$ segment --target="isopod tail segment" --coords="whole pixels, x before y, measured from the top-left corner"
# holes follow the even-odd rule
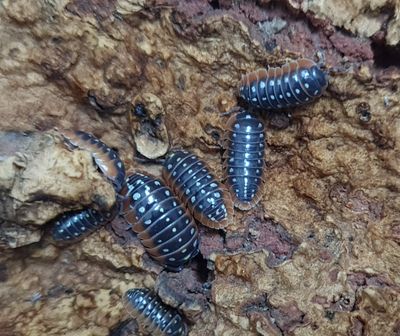
[[[75,211],[65,213],[55,221],[51,229],[51,236],[54,242],[59,245],[62,245],[70,243],[75,243],[81,240],[111,221],[115,218],[118,212],[116,204],[110,211],[99,211],[91,208]]]
[[[224,136],[222,140],[222,145],[224,149],[223,158],[224,179],[227,186],[232,197],[235,207],[241,210],[249,210],[255,206],[263,196],[265,183],[265,161],[264,157],[265,141],[264,124],[260,117],[254,113],[242,109],[239,113],[232,115],[227,122],[227,128]]]
[[[285,63],[282,67],[274,67],[267,69],[259,69],[242,76],[238,86],[238,92],[240,97],[250,104],[262,109],[280,109],[293,107],[309,103],[321,96],[328,86],[328,75],[314,61],[305,58]]]
[[[88,151],[90,152],[96,164],[102,173],[112,182],[117,193],[120,191],[125,181],[125,169],[122,161],[116,152],[104,143],[94,136],[92,134],[81,131],[65,130],[61,130],[60,132],[68,146],[72,149],[77,148]]]
[[[216,229],[221,229],[232,223],[234,211],[232,198],[226,187],[216,179],[207,165],[194,154],[184,150],[174,150],[169,153],[163,167],[163,178],[178,197],[190,211],[195,219],[205,226]]]
[[[124,197],[121,204],[120,213],[128,223],[132,225],[132,229],[137,235],[148,254],[155,260],[171,271],[180,271],[184,265],[197,255],[199,251],[199,239],[197,226],[187,209],[183,207],[179,200],[174,196],[172,190],[167,187],[161,180],[146,174],[137,172],[129,176],[126,181],[126,185],[123,190]]]
[[[135,288],[127,291],[124,295],[123,299],[124,307],[131,317],[137,321],[140,332],[145,335],[158,336],[187,336],[187,326],[179,312],[163,303],[157,295],[149,290],[144,288]]]

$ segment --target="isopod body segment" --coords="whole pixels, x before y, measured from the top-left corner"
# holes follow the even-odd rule
[[[204,225],[213,228],[224,228],[232,221],[233,213],[233,204],[232,199],[225,186],[218,182],[204,163],[196,156],[189,152],[181,150],[178,150],[171,153],[163,165],[163,178],[176,194],[189,209],[195,219]]]
[[[159,179],[140,173],[135,173],[127,178],[125,187],[122,191],[122,195],[126,195],[123,200],[120,212],[124,217],[132,226],[133,231],[137,233],[145,249],[150,255],[154,259],[172,271],[178,271],[182,269],[183,265],[197,255],[199,246],[198,229],[191,215],[181,204],[179,200],[175,197],[170,189]]]
[[[54,224],[51,230],[51,235],[54,241],[59,243],[66,242],[73,242],[81,239],[85,237],[98,229],[103,225],[111,221],[116,215],[115,209],[108,212],[101,212],[91,208],[83,210],[70,212],[62,215]]]
[[[324,92],[328,85],[328,80],[327,75],[316,63],[309,59],[304,58],[287,63],[281,67],[265,69],[260,69],[242,76],[238,89],[240,97],[252,105],[264,109],[276,109],[287,108],[308,103],[314,100]]]
[[[157,295],[147,289],[129,289],[124,296],[124,305],[129,313],[138,323],[140,331],[145,335],[158,336],[183,336],[187,335],[187,327],[181,315],[174,309],[164,304]]]
[[[82,131],[62,130],[61,133],[66,143],[73,148],[77,148],[89,151],[91,154],[96,164],[101,171],[113,184],[116,191],[119,192],[123,185],[125,178],[125,169],[123,163],[116,152],[104,143],[91,134]]]
[[[264,125],[261,119],[256,115],[241,109],[239,113],[232,115],[228,121],[226,134],[223,141],[225,150],[223,155],[225,176],[226,183],[233,198],[235,207],[244,210],[248,210],[255,206],[261,198],[263,193],[265,164],[264,155],[265,142]]]

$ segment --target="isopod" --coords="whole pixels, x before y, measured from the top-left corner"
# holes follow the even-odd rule
[[[257,204],[262,196],[264,181],[264,172],[265,168],[264,153],[265,144],[264,125],[260,118],[255,115],[242,109],[239,113],[232,115],[228,121],[224,144],[225,151],[223,155],[226,184],[233,198],[235,207],[244,210],[249,210]]]
[[[233,204],[232,199],[225,186],[218,182],[211,173],[206,165],[196,156],[189,152],[181,150],[171,152],[163,166],[163,178],[176,194],[189,209],[195,219],[204,225],[213,228],[224,228],[232,221],[233,213]]]
[[[68,242],[80,240],[98,229],[105,224],[111,221],[116,215],[115,209],[107,212],[101,212],[91,208],[83,210],[70,212],[62,215],[54,224],[51,231],[51,235],[54,241],[59,242]]]
[[[159,179],[140,173],[135,173],[127,178],[125,186],[122,191],[122,195],[126,195],[122,201],[121,213],[137,234],[143,245],[152,258],[164,265],[169,269],[173,271],[178,271],[182,269],[183,265],[197,255],[199,246],[198,229],[193,219],[188,211],[183,207],[178,199],[174,196],[172,191]]]
[[[125,170],[123,162],[120,159],[117,153],[104,143],[91,134],[82,131],[62,130],[61,133],[67,144],[73,148],[77,148],[89,151],[91,154],[96,164],[100,170],[113,184],[116,191],[119,192],[123,185],[125,178]]]
[[[124,296],[124,305],[129,313],[138,323],[140,331],[145,335],[158,336],[183,336],[187,335],[187,327],[181,315],[174,309],[164,304],[157,295],[147,289],[129,289]]]
[[[314,100],[324,92],[328,85],[328,81],[327,74],[313,61],[309,59],[304,58],[287,63],[281,67],[265,69],[260,69],[242,76],[238,89],[240,97],[252,105],[264,109],[276,109],[287,108],[308,103]]]

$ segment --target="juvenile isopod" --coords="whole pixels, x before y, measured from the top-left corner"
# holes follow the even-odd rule
[[[265,142],[264,125],[261,119],[256,115],[247,111],[241,110],[238,114],[232,115],[228,121],[224,142],[225,151],[223,155],[225,176],[226,184],[233,198],[235,207],[244,210],[248,210],[255,206],[261,198],[263,193],[265,164],[264,155]]]
[[[62,215],[54,224],[51,231],[52,238],[56,242],[73,242],[82,239],[98,229],[105,224],[111,221],[116,215],[115,209],[108,212],[101,212],[91,208],[83,210],[70,212]]]
[[[293,107],[311,102],[322,95],[328,85],[328,80],[327,75],[316,63],[309,59],[304,58],[287,63],[281,67],[265,69],[259,69],[243,76],[239,84],[238,89],[240,97],[252,105],[264,109],[277,109]]]
[[[187,327],[181,315],[174,309],[164,304],[157,295],[146,289],[129,289],[124,296],[124,303],[125,307],[129,313],[137,322],[140,330],[143,334],[151,336],[183,336],[187,335]]]
[[[213,228],[224,228],[232,221],[233,213],[233,204],[232,199],[225,186],[218,182],[203,161],[193,154],[182,150],[172,151],[163,166],[163,178],[176,194],[189,209],[195,218],[203,225]]]
[[[126,184],[121,192],[124,196],[120,212],[132,227],[133,231],[137,233],[145,249],[150,255],[154,259],[172,271],[178,271],[182,269],[183,265],[197,255],[199,246],[198,229],[193,219],[188,211],[182,206],[180,202],[173,194],[172,190],[167,187],[161,180],[141,173],[136,173],[127,177]]]
[[[117,153],[104,143],[91,134],[82,131],[62,130],[61,133],[66,143],[73,148],[77,148],[89,151],[91,154],[96,164],[100,170],[113,184],[116,191],[119,192],[121,189],[125,179],[125,170],[123,162],[120,159]]]

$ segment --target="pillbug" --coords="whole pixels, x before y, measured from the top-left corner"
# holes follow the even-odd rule
[[[63,214],[59,220],[57,220],[52,228],[51,233],[53,240],[57,242],[68,242],[80,240],[98,229],[103,225],[111,221],[116,215],[115,209],[108,212],[101,212],[94,209],[84,209],[86,210],[75,211]]]
[[[172,191],[160,180],[141,173],[135,173],[127,178],[122,194],[126,195],[122,201],[121,213],[124,217],[132,226],[133,231],[137,233],[141,242],[151,257],[168,268],[173,271],[177,271],[181,270],[184,264],[197,255],[199,246],[198,231],[196,224],[187,210],[182,206],[177,198],[173,196]]]
[[[235,207],[244,210],[248,210],[257,204],[262,195],[264,180],[264,172],[265,164],[264,157],[265,139],[263,122],[254,114],[243,110],[229,118],[227,126],[228,128],[223,143],[225,150],[223,155],[226,185],[227,185],[233,198]]]
[[[175,193],[190,210],[194,218],[204,225],[213,228],[221,228],[225,227],[232,221],[233,211],[233,203],[230,195],[224,186],[217,181],[203,162],[196,156],[186,151],[178,150],[171,153],[163,165],[163,177]]]
[[[160,336],[183,336],[187,335],[187,327],[181,315],[174,309],[164,304],[157,295],[146,289],[129,289],[124,296],[124,305],[129,313],[138,323],[140,331],[145,335]]]
[[[240,97],[252,105],[265,109],[274,109],[287,108],[308,103],[322,95],[328,84],[327,74],[312,60],[303,58],[298,60],[287,63],[281,67],[265,69],[260,69],[242,76],[238,89]]]
[[[118,154],[104,143],[91,134],[81,131],[63,130],[61,133],[67,144],[73,148],[77,148],[89,151],[91,154],[96,164],[101,171],[113,184],[117,192],[121,189],[125,179],[125,170],[123,162],[119,158]]]

